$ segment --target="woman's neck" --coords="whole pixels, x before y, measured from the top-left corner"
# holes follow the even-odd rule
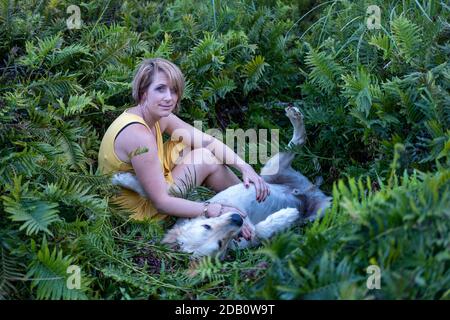
[[[153,117],[148,113],[150,112],[144,112],[147,110],[140,104],[130,109],[131,113],[135,114],[139,116],[144,119],[144,120],[150,128],[154,127],[155,123],[160,120],[160,117],[156,119],[153,115]]]

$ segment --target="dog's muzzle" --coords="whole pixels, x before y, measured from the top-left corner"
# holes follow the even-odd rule
[[[231,215],[230,220],[231,218],[231,223],[235,225],[240,227],[241,225],[242,227],[243,221],[243,220],[240,214],[235,213]]]

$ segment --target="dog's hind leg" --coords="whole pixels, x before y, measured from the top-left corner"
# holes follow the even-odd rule
[[[280,152],[271,157],[262,169],[260,175],[268,182],[276,182],[276,176],[280,173],[286,172],[290,167],[293,160],[295,156],[295,153],[287,151],[285,152]],[[289,119],[294,128],[293,135],[288,145],[290,148],[299,147],[305,143],[306,139],[306,132],[303,120],[303,115],[298,108],[294,107],[285,108],[286,115]]]
[[[306,140],[306,132],[303,119],[304,117],[303,115],[298,108],[294,107],[288,107],[286,108],[285,109],[286,115],[289,119],[294,128],[293,135],[288,145],[290,147],[294,147],[294,146],[298,147],[304,144]]]

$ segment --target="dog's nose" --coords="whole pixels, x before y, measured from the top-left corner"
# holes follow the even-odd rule
[[[241,216],[241,215],[235,213],[231,215],[231,222],[236,225],[238,226],[242,226],[243,222],[243,220]]]

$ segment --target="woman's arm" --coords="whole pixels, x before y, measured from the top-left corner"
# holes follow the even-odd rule
[[[165,180],[162,172],[162,168],[158,157],[156,140],[153,134],[147,128],[142,125],[137,124],[126,127],[126,139],[121,138],[120,143],[116,145],[117,151],[122,151],[130,156],[131,163],[137,177],[149,198],[158,211],[167,214],[187,218],[196,217],[204,213],[204,204],[171,196],[168,192],[169,186]],[[219,216],[221,209],[221,204],[210,204],[208,207],[208,216]],[[135,152],[138,150],[146,150],[146,152]]]
[[[249,187],[249,183],[252,182],[255,184],[256,192],[256,199],[263,202],[270,192],[268,185],[254,170],[253,168],[237,155],[237,154],[221,141],[199,130],[172,114],[167,119],[167,124],[166,131],[171,135],[174,140],[181,140],[187,145],[194,149],[197,148],[206,148],[210,150],[221,163],[231,166],[241,171],[243,177],[243,181],[246,187]]]

